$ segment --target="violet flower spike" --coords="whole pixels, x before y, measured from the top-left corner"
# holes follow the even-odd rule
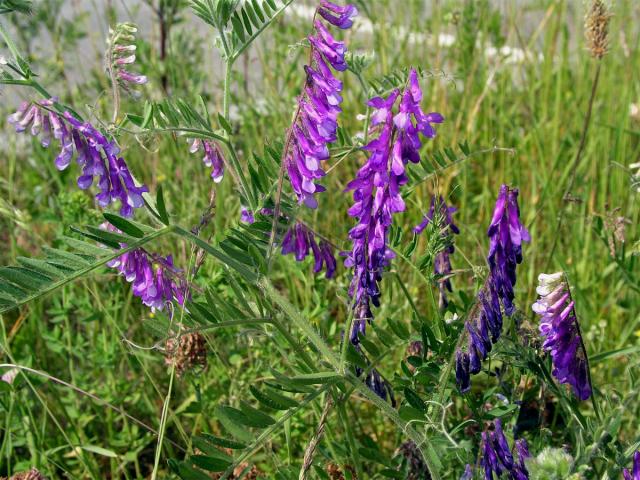
[[[633,458],[633,464],[632,471],[626,468],[622,470],[624,480],[640,480],[640,451],[635,451]]]
[[[591,396],[592,390],[590,380],[588,358],[584,346],[570,290],[564,272],[558,272],[551,274],[539,274],[539,285],[536,290],[539,296],[538,301],[531,306],[534,312],[540,316],[540,323],[539,330],[544,339],[543,348],[550,353],[553,365],[552,373],[561,384],[567,384],[571,385],[576,396],[581,400],[586,400]]]
[[[293,190],[297,197],[299,203],[313,209],[317,208],[318,203],[315,195],[326,189],[317,182],[326,174],[320,165],[330,157],[328,144],[336,140],[337,118],[340,111],[342,83],[335,76],[332,70],[342,71],[348,68],[344,58],[346,50],[344,43],[334,39],[329,31],[321,21],[315,20],[313,34],[308,37],[311,47],[311,64],[304,67],[306,74],[306,82],[301,96],[298,100],[298,107],[295,119],[288,132],[283,157],[283,166],[286,170]],[[352,6],[341,7],[330,2],[323,2],[317,12],[331,24],[347,29],[358,11]]]
[[[353,191],[353,205],[348,211],[349,215],[356,218],[359,223],[348,232],[353,246],[345,261],[345,266],[352,268],[354,272],[349,292],[357,306],[370,302],[375,306],[379,306],[380,289],[379,284],[382,278],[382,273],[394,255],[387,245],[389,232],[394,214],[405,210],[405,203],[400,193],[401,187],[409,181],[404,170],[408,161],[416,162],[420,160],[419,149],[422,143],[413,122],[424,116],[418,101],[422,98],[416,72],[413,68],[409,74],[409,86],[402,94],[396,88],[386,98],[376,97],[369,100],[368,105],[373,108],[371,119],[371,140],[362,148],[369,153],[369,158],[359,170],[355,179],[348,184],[346,190]],[[397,113],[394,114],[398,97],[402,98]],[[406,121],[396,121],[406,113]],[[363,323],[354,326],[361,329]]]
[[[456,361],[456,380],[459,389],[463,394],[470,389],[470,375],[480,372],[482,363],[488,356],[493,344],[497,342],[502,332],[503,312],[509,317],[516,311],[513,303],[516,278],[516,265],[522,262],[522,242],[530,242],[530,235],[520,221],[520,212],[517,200],[518,190],[502,185],[498,197],[489,229],[490,246],[488,258],[489,274],[484,285],[477,295],[478,308],[476,317],[468,320],[465,325],[468,335],[467,355],[469,362]]]
[[[484,470],[486,480],[491,480],[495,478],[504,478],[502,474],[509,474],[506,478],[510,478],[514,480],[525,480],[529,478],[529,475],[525,465],[525,460],[531,456],[527,446],[526,440],[522,439],[515,440],[513,449],[510,449],[508,442],[502,428],[502,424],[500,419],[494,420],[494,430],[491,432],[482,432],[482,445],[481,449],[482,453],[480,464]]]

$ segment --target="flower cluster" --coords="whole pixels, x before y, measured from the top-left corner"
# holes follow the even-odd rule
[[[624,480],[640,480],[640,451],[635,451],[633,459],[633,468],[631,472],[628,468],[623,469],[623,474]]]
[[[326,272],[325,274],[326,278],[332,278],[335,274],[337,263],[335,258],[333,246],[327,241],[323,239],[317,240],[317,234],[311,229],[300,222],[296,222],[288,229],[283,238],[281,246],[281,255],[294,254],[296,261],[301,262],[312,252],[314,259],[314,273],[320,272],[325,267]],[[253,212],[242,206],[240,218],[242,222],[253,224],[256,220]],[[263,208],[258,212],[264,216],[273,216],[274,212],[269,208]]]
[[[224,174],[224,157],[218,145],[214,142],[206,140],[195,139],[190,146],[190,153],[195,153],[200,151],[204,152],[203,162],[206,167],[211,168],[211,177],[216,184],[222,181]]]
[[[424,217],[421,223],[414,228],[414,232],[418,235],[422,233],[429,224],[434,223],[434,216],[441,216],[444,227],[441,231],[441,235],[445,241],[451,234],[459,234],[459,228],[453,223],[452,214],[456,212],[457,208],[452,206],[448,206],[441,195],[437,199],[434,194],[431,199],[430,209]],[[438,282],[439,294],[439,306],[442,310],[448,306],[447,291],[452,292],[452,287],[450,279],[445,277],[451,273],[451,268],[450,255],[454,253],[455,249],[453,243],[449,242],[443,249],[436,254],[434,261],[434,273],[443,279]]]
[[[585,400],[589,398],[592,392],[589,376],[589,368],[587,356],[580,333],[579,327],[570,290],[563,272],[557,272],[552,274],[540,274],[538,278],[539,284],[536,290],[539,296],[537,302],[533,304],[532,308],[541,318],[539,329],[541,334],[544,338],[543,348],[550,352],[553,364],[553,374],[561,384],[570,384],[579,400]]]
[[[344,57],[346,51],[344,42],[336,41],[323,23],[314,19],[314,34],[308,37],[311,47],[310,64],[304,67],[307,75],[304,91],[299,99],[296,117],[289,131],[284,154],[284,161],[292,187],[300,203],[315,209],[318,203],[313,194],[326,190],[315,181],[325,175],[319,163],[330,158],[328,144],[336,140],[337,118],[340,110],[342,83],[333,75],[332,68],[337,71],[344,71],[347,67]],[[323,1],[317,12],[328,22],[340,28],[349,28],[357,11],[355,7],[350,5],[342,7],[327,1]]]
[[[529,231],[521,224],[518,200],[518,190],[502,185],[495,207],[492,220],[488,232],[490,247],[488,258],[490,272],[484,286],[477,295],[477,309],[479,313],[464,324],[468,335],[468,346],[467,351],[458,350],[456,354],[456,381],[461,392],[470,390],[470,375],[478,373],[481,369],[481,362],[487,358],[488,354],[501,335],[502,329],[502,307],[507,316],[511,316],[515,310],[513,303],[516,278],[516,265],[522,262],[522,241],[530,242]]]
[[[14,125],[16,132],[23,132],[29,128],[32,135],[40,138],[42,146],[46,148],[50,145],[52,137],[59,142],[61,149],[55,160],[55,164],[58,170],[64,170],[69,166],[75,154],[76,161],[83,171],[77,180],[78,186],[85,191],[94,183],[94,177],[98,177],[97,185],[100,191],[95,197],[101,208],[118,201],[121,205],[120,214],[129,217],[133,214],[133,209],[141,207],[144,203],[141,193],[148,192],[147,186],[137,186],[124,159],[119,156],[120,149],[114,142],[109,140],[88,122],[81,122],[67,111],[60,115],[52,110],[57,100],[53,98],[34,104],[25,101],[19,109],[8,118],[9,123]]]
[[[129,91],[129,84],[139,85],[147,83],[147,77],[143,75],[133,73],[127,70],[128,66],[132,65],[136,59],[135,50],[136,52],[135,37],[138,28],[130,23],[120,23],[110,30],[110,34],[106,58],[107,68],[112,74],[113,80],[126,90]]]
[[[374,97],[367,104],[375,110],[370,119],[373,138],[363,149],[371,153],[368,159],[359,170],[355,179],[347,185],[347,191],[353,191],[354,204],[347,213],[358,220],[358,224],[350,230],[349,236],[352,241],[352,250],[347,255],[345,266],[355,269],[349,294],[354,298],[357,311],[369,309],[369,302],[379,307],[380,288],[378,284],[382,277],[382,272],[394,255],[387,246],[388,234],[393,214],[404,211],[405,204],[400,193],[400,187],[408,182],[405,167],[409,161],[416,163],[420,161],[419,150],[422,144],[419,134],[432,139],[436,133],[431,123],[442,123],[443,117],[437,113],[424,114],[420,106],[422,95],[416,71],[411,68],[408,85],[402,96],[398,110],[394,116],[394,107],[401,93],[396,89],[386,98]],[[357,317],[353,328],[364,330],[364,322]]]
[[[509,448],[507,440],[502,429],[501,419],[497,419],[494,423],[494,428],[493,432],[482,432],[482,453],[481,464],[485,473],[485,479],[492,480],[495,473],[495,478],[502,478],[503,473],[513,480],[525,480],[530,477],[525,464],[525,459],[532,457],[529,452],[526,440],[520,439],[515,441],[513,450]]]
[[[314,273],[319,273],[322,269],[324,263],[326,270],[326,278],[332,278],[336,270],[336,261],[334,255],[332,246],[326,241],[322,239],[318,242],[313,231],[301,223],[297,223],[287,231],[282,241],[282,246],[281,253],[285,255],[293,253],[297,261],[302,261],[312,252],[314,259]]]
[[[184,279],[180,277],[180,271],[175,267],[171,256],[164,257],[150,254],[143,249],[134,249],[107,263],[108,267],[115,268],[133,287],[133,294],[141,299],[143,303],[154,310],[162,310],[166,305],[174,300],[179,304],[183,305],[187,291],[187,287]]]
[[[365,383],[369,389],[379,397],[384,400],[389,399],[395,408],[395,400],[392,389],[389,383],[381,377],[380,373],[374,368],[370,372],[365,379]]]

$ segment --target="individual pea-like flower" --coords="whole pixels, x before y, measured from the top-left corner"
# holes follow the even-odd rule
[[[351,27],[353,23],[353,19],[357,16],[358,12],[357,8],[353,5],[340,6],[326,0],[321,0],[321,6],[318,8],[318,12],[326,21],[335,26],[342,29],[347,29]]]
[[[310,65],[305,65],[306,79],[304,90],[298,101],[297,113],[287,135],[285,146],[283,166],[287,171],[291,185],[300,203],[312,208],[318,207],[315,194],[326,190],[317,181],[326,174],[320,164],[330,157],[328,145],[336,140],[337,118],[340,111],[342,82],[335,77],[332,70],[343,71],[347,68],[344,56],[346,51],[344,43],[334,39],[322,21],[314,20],[314,33],[308,37],[311,46]],[[348,28],[357,11],[353,6],[340,7],[329,2],[323,2],[317,12],[330,23],[343,28]]]
[[[245,223],[252,224],[255,222],[255,217],[252,211],[248,210],[245,206],[241,206],[241,211],[240,220]]]
[[[206,167],[211,168],[211,177],[216,184],[222,181],[224,174],[224,166],[225,164],[224,157],[220,148],[216,143],[207,140],[195,139],[191,144],[189,151],[191,153],[204,152],[203,162]]]
[[[326,278],[332,278],[335,273],[337,265],[333,251],[333,248],[326,240],[322,239],[318,242],[313,231],[301,223],[297,223],[286,232],[282,241],[281,254],[286,255],[292,253],[294,254],[296,261],[302,261],[312,252],[314,259],[314,273],[319,273],[322,269],[324,264],[326,272],[325,274]]]
[[[513,303],[516,278],[516,265],[522,262],[522,242],[530,242],[529,233],[520,221],[520,212],[517,200],[518,191],[502,184],[488,232],[490,246],[488,258],[489,274],[485,283],[477,294],[476,314],[465,323],[465,328],[468,338],[467,352],[458,351],[456,358],[456,380],[459,389],[463,394],[470,389],[470,375],[479,373],[481,369],[481,362],[487,358],[488,354],[501,335],[503,322],[503,311],[509,317],[516,311]]]
[[[623,474],[624,480],[640,480],[640,451],[635,451],[633,458],[633,464],[632,471],[626,468],[623,469]]]
[[[430,209],[424,217],[421,223],[414,228],[414,232],[419,235],[423,232],[426,227],[434,222],[434,215],[439,216],[442,220],[441,235],[445,240],[453,234],[460,234],[459,229],[453,221],[452,216],[458,209],[452,206],[448,206],[442,196],[437,197],[434,194],[431,199]],[[452,287],[450,279],[446,277],[451,273],[451,266],[450,255],[455,252],[455,248],[452,242],[449,242],[442,250],[437,253],[434,259],[434,273],[444,279],[438,282],[439,294],[439,308],[444,309],[448,306],[447,291],[452,293]]]
[[[508,442],[503,432],[501,420],[497,418],[494,423],[494,430],[491,432],[482,432],[482,455],[480,463],[485,473],[485,480],[492,480],[495,474],[496,479],[503,478],[503,473],[513,480],[525,480],[529,478],[529,475],[525,465],[525,460],[531,456],[528,450],[526,440],[522,439],[516,440],[513,450],[509,448]]]
[[[9,116],[8,120],[14,127],[17,132],[23,132],[30,128],[30,133],[39,138],[43,147],[48,147],[54,139],[60,144],[60,151],[54,162],[57,170],[64,170],[69,166],[74,156],[82,171],[77,180],[78,187],[86,191],[98,177],[97,186],[100,191],[96,196],[97,203],[103,208],[120,200],[120,213],[124,216],[131,217],[134,209],[144,205],[142,194],[149,191],[145,185],[137,185],[124,159],[119,156],[120,149],[115,142],[110,140],[88,122],[82,122],[66,110],[62,115],[52,111],[57,100],[53,98],[35,103],[24,102],[14,114]]]
[[[369,303],[379,307],[380,290],[379,285],[383,271],[395,254],[388,248],[388,235],[394,214],[405,210],[405,204],[399,189],[408,181],[405,171],[407,162],[420,162],[419,148],[422,144],[419,133],[430,139],[436,134],[430,123],[439,123],[444,120],[439,113],[424,114],[420,106],[422,94],[415,69],[410,69],[407,88],[402,93],[395,88],[386,98],[374,97],[367,104],[374,109],[371,118],[371,141],[362,148],[370,154],[368,159],[357,172],[356,178],[347,185],[347,191],[353,191],[353,204],[348,211],[349,215],[356,218],[358,223],[348,232],[353,246],[346,255],[345,266],[353,268],[353,278],[349,291],[354,300],[356,311],[369,309]],[[353,328],[363,334],[366,322],[356,320]],[[397,99],[402,98],[396,112]],[[354,332],[349,336],[354,341]]]
[[[583,343],[571,293],[564,272],[557,272],[552,274],[540,274],[538,278],[539,284],[536,290],[539,296],[538,300],[532,305],[533,311],[541,317],[539,329],[544,339],[543,348],[550,352],[553,364],[553,374],[561,384],[570,384],[579,400],[585,400],[589,398],[592,392],[590,381],[588,359]]]
[[[132,72],[128,70],[136,59],[136,54],[135,35],[137,31],[137,27],[131,23],[120,23],[110,30],[110,35],[107,41],[107,47],[106,58],[107,68],[112,77],[112,81],[116,82],[127,91],[130,91],[130,85],[141,85],[147,83],[147,77],[143,75]]]

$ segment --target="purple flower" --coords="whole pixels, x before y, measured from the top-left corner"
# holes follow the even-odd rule
[[[400,187],[408,182],[405,167],[408,161],[416,162],[420,160],[419,149],[422,144],[417,132],[424,130],[417,127],[424,116],[419,104],[422,95],[417,80],[417,73],[413,68],[409,75],[409,86],[403,93],[398,112],[394,117],[394,108],[401,94],[397,89],[391,92],[387,98],[374,97],[367,104],[374,109],[371,118],[371,141],[362,148],[371,155],[357,173],[356,178],[347,185],[347,191],[353,191],[354,203],[348,211],[349,215],[356,218],[358,223],[348,232],[353,246],[345,261],[345,266],[353,268],[353,278],[349,292],[355,301],[356,309],[370,302],[375,306],[379,306],[380,289],[379,284],[382,278],[382,272],[394,255],[387,245],[389,232],[394,214],[405,210],[405,204],[400,193]],[[354,328],[363,333],[365,322],[356,322]],[[400,121],[396,120],[406,113],[406,117]],[[352,342],[355,335],[351,332]]]
[[[301,223],[297,223],[287,231],[282,241],[281,253],[284,255],[290,254],[294,254],[296,261],[302,261],[312,252],[314,260],[314,273],[319,273],[322,269],[324,264],[326,272],[325,274],[326,278],[332,278],[336,270],[336,262],[332,246],[324,240],[317,241],[313,231]]]
[[[353,23],[353,19],[358,13],[357,8],[353,5],[340,6],[326,0],[322,0],[321,5],[318,9],[318,12],[326,21],[335,26],[342,29],[347,29],[351,27]]]
[[[41,100],[38,104],[23,103],[19,109],[9,117],[8,122],[14,125],[16,132],[23,132],[30,126],[32,135],[40,136],[42,146],[49,147],[52,137],[59,142],[60,151],[54,162],[57,169],[64,170],[69,166],[75,154],[76,161],[83,171],[76,181],[80,189],[87,189],[93,184],[96,176],[99,192],[95,198],[102,208],[120,200],[120,212],[123,216],[132,217],[134,207],[138,208],[145,204],[141,194],[149,191],[145,185],[137,185],[130,172],[124,159],[118,156],[120,149],[114,142],[109,140],[89,123],[80,121],[67,111],[62,115],[41,107],[51,108],[57,99]]]
[[[252,224],[255,222],[255,218],[253,213],[244,206],[241,206],[241,216],[240,218],[241,222]]]
[[[543,348],[550,352],[553,364],[553,374],[561,384],[568,384],[572,386],[575,394],[581,401],[589,398],[592,392],[589,376],[589,368],[587,355],[583,344],[570,290],[563,272],[557,272],[553,274],[539,274],[539,284],[537,291],[539,298],[532,308],[541,318],[539,329],[541,334],[544,338]]]
[[[453,223],[452,214],[456,212],[457,208],[451,206],[447,206],[442,196],[438,197],[437,204],[435,194],[431,199],[430,209],[423,219],[421,223],[414,228],[415,234],[421,234],[424,230],[433,220],[434,214],[438,214],[442,216],[444,225],[441,232],[442,237],[446,239],[451,234],[459,234],[459,228]],[[446,292],[452,292],[452,287],[450,279],[445,277],[451,273],[451,267],[450,256],[455,250],[452,243],[441,251],[437,253],[434,259],[434,274],[446,278],[438,282],[439,294],[439,306],[442,310],[447,307],[448,303]]]
[[[342,82],[335,78],[332,70],[344,71],[347,67],[344,57],[346,51],[344,43],[335,40],[321,21],[314,21],[314,34],[309,36],[311,47],[311,65],[305,65],[306,81],[303,93],[299,99],[297,112],[293,123],[288,132],[284,155],[284,164],[292,187],[300,204],[304,204],[310,208],[317,208],[317,201],[314,195],[326,189],[316,182],[326,174],[320,164],[331,156],[327,145],[336,140],[337,118],[340,111]],[[344,28],[350,26],[351,19],[358,11],[352,6],[340,7],[329,2],[324,2],[318,11],[322,17],[331,23]]]
[[[640,480],[640,451],[635,451],[633,458],[633,468],[631,473],[628,468],[623,469],[623,474],[624,480]]]
[[[488,230],[488,235],[490,239],[490,247],[488,257],[492,280],[501,298],[507,315],[511,315],[514,310],[512,303],[514,296],[513,288],[516,282],[516,265],[522,262],[522,242],[530,242],[529,232],[520,222],[520,212],[517,199],[519,190],[502,185],[495,207],[492,220]]]
[[[192,154],[200,151],[204,152],[203,162],[205,166],[211,168],[211,177],[216,184],[222,181],[224,174],[224,158],[220,148],[216,143],[206,140],[194,139],[189,150]]]
[[[488,354],[501,335],[503,322],[502,309],[508,317],[516,311],[513,303],[516,274],[516,265],[522,262],[522,241],[530,242],[529,232],[520,222],[520,213],[517,199],[518,191],[502,184],[488,232],[490,247],[488,258],[489,274],[485,283],[478,293],[476,315],[464,324],[468,335],[468,364],[457,362],[456,369],[456,379],[459,390],[463,393],[470,389],[470,375],[481,371],[481,362],[487,358]]]
[[[494,428],[493,432],[482,432],[482,456],[480,463],[484,470],[486,480],[492,480],[495,473],[495,478],[501,478],[502,473],[507,473],[509,478],[516,480],[521,480],[528,479],[528,473],[524,464],[525,459],[530,457],[526,442],[524,439],[517,440],[514,445],[514,452],[510,449],[502,428],[501,419],[496,419],[494,423]]]
[[[106,264],[110,267],[115,268],[132,286],[133,294],[141,299],[144,304],[154,310],[161,310],[172,301],[176,301],[179,305],[183,305],[188,289],[181,270],[175,267],[171,255],[164,257],[156,254],[150,253],[140,248],[125,253]],[[120,232],[110,224],[104,224],[100,226],[106,230]],[[126,244],[120,244],[125,249]]]

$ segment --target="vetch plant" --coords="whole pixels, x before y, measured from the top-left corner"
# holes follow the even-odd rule
[[[511,132],[509,108],[487,121],[496,84],[507,99],[511,72],[487,72],[473,51],[489,39],[499,44],[502,13],[485,2],[468,2],[453,17],[457,39],[443,51],[436,42],[410,53],[394,36],[409,29],[387,28],[401,20],[434,30],[445,6],[436,6],[425,24],[421,2],[374,2],[336,3],[320,0],[308,7],[292,0],[149,0],[139,7],[151,9],[160,41],[127,21],[111,27],[103,62],[78,89],[50,74],[35,50],[23,55],[27,26],[18,46],[0,20],[0,82],[26,97],[7,123],[30,141],[8,149],[9,175],[1,180],[0,220],[16,227],[4,233],[14,264],[0,268],[0,410],[4,435],[0,445],[0,477],[28,469],[51,478],[310,479],[314,478],[497,479],[636,479],[640,466],[632,423],[637,407],[635,321],[617,330],[599,320],[633,311],[635,259],[621,240],[611,254],[587,256],[593,250],[554,250],[564,218],[564,205],[554,209],[555,194],[573,189],[575,169],[564,173],[558,186],[541,184],[548,172],[526,167],[550,149],[560,161],[577,133],[542,102],[526,113],[533,123],[524,136]],[[601,65],[609,52],[609,5],[595,0],[588,12],[586,49]],[[594,167],[585,178],[584,218],[594,218],[591,204],[615,194],[616,179],[601,179]],[[561,88],[576,72],[555,63],[532,92],[552,91],[575,99]],[[473,63],[463,88],[450,90],[430,68],[464,68]],[[622,292],[614,301],[600,302],[588,262],[602,266],[601,277]],[[605,141],[587,145],[586,134],[598,76],[573,167]],[[610,358],[629,389],[625,391],[602,384]],[[628,126],[615,124],[617,155],[633,146]],[[499,136],[515,146],[472,148],[464,134],[480,143]],[[79,212],[69,215],[65,192],[75,180]],[[0,2],[0,13],[26,11],[24,2]],[[212,44],[217,51],[213,76],[202,66]],[[534,278],[542,264],[554,261],[562,271]],[[573,298],[568,279],[576,276],[587,295]],[[558,126],[567,140],[538,141]],[[212,28],[205,35],[191,24],[195,15]],[[37,19],[14,17],[17,25],[37,25]],[[618,342],[609,351],[599,329]],[[583,334],[575,308],[586,308]],[[80,47],[53,35],[53,45]],[[74,180],[66,173],[75,161],[80,171]],[[461,48],[466,65],[451,63]],[[558,232],[545,231],[557,218]],[[100,416],[84,404],[94,402]]]

